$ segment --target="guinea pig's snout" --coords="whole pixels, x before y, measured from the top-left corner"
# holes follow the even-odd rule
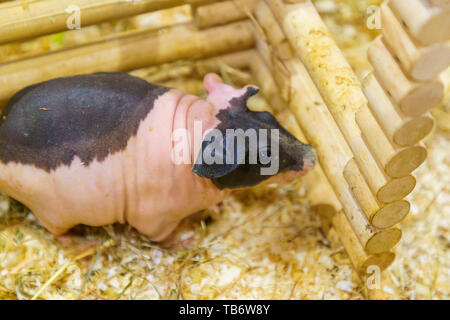
[[[317,161],[317,157],[316,152],[312,146],[308,145],[304,145],[302,149],[303,166],[302,171],[309,171],[313,169]]]

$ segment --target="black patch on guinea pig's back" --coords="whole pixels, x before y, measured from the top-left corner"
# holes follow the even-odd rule
[[[124,149],[129,139],[137,133],[140,123],[152,109],[157,98],[167,92],[169,88],[153,85],[143,80],[124,73],[95,73],[54,79],[25,88],[10,99],[1,116],[0,123],[0,160],[4,163],[13,162],[33,165],[48,172],[62,165],[69,165],[77,155],[86,166],[95,159],[102,161],[109,155]]]

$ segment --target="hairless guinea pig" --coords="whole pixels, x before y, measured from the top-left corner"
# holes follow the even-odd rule
[[[130,224],[154,241],[160,241],[167,237],[184,217],[221,201],[230,189],[249,187],[268,179],[284,182],[300,177],[313,167],[316,161],[313,149],[297,140],[279,125],[273,116],[266,112],[251,112],[246,105],[248,98],[259,91],[251,85],[242,89],[236,89],[223,83],[217,75],[211,73],[205,77],[204,84],[208,97],[206,101],[178,90],[154,85],[125,73],[96,73],[55,79],[25,88],[12,97],[3,112],[0,121],[0,189],[29,207],[47,229],[56,234],[61,234],[78,224],[97,226],[118,222]]]

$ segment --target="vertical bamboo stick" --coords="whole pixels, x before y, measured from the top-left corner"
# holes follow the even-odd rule
[[[293,57],[294,55],[293,51],[287,39],[276,20],[274,18],[272,14],[268,5],[264,1],[260,1],[257,6],[254,12],[255,13],[255,17],[259,25],[272,46],[272,48],[280,59],[288,59]]]
[[[265,96],[268,98],[271,105],[271,109],[276,113],[281,112],[288,109],[286,102],[280,97],[279,93],[279,89],[275,83],[272,75],[270,69],[266,65],[264,61],[261,57],[257,52],[250,63],[250,67],[253,75],[256,80],[257,80],[257,84],[261,89]]]
[[[449,66],[450,62],[450,43],[437,43],[428,47],[417,46],[404,29],[401,23],[392,11],[387,2],[381,5],[382,30],[384,38],[395,56],[399,61],[405,73],[408,74],[416,80],[432,80]]]
[[[314,169],[301,179],[306,186],[308,199],[311,205],[312,209],[316,211],[320,216],[329,218],[331,223],[331,219],[337,212],[342,210],[342,206],[331,186],[319,162]],[[308,143],[306,137],[303,133],[289,109],[281,111],[277,116],[277,118],[283,126],[288,131],[301,141]]]
[[[425,82],[414,82],[408,79],[390,53],[383,40],[382,35],[372,42],[368,51],[368,57],[374,69],[375,74],[378,80],[386,92],[392,97],[394,101],[406,115],[415,116],[421,115],[435,106],[442,100],[444,89],[442,82],[437,80]]]

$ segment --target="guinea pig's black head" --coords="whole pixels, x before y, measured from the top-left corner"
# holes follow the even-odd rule
[[[201,151],[193,168],[193,172],[202,177],[209,178],[220,189],[233,189],[253,186],[276,175],[288,172],[297,172],[300,176],[314,167],[316,160],[315,152],[311,146],[302,143],[283,128],[269,112],[253,112],[247,108],[247,100],[252,96],[258,93],[258,88],[248,87],[245,94],[231,99],[228,108],[220,110],[216,116],[220,120],[220,124],[214,129],[209,131],[205,136],[202,145]]]

